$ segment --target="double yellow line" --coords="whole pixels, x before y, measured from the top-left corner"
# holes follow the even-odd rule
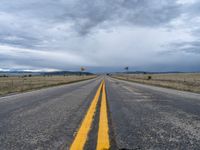
[[[72,144],[70,148],[70,150],[83,150],[86,142],[88,138],[89,131],[90,131],[95,114],[97,106],[97,104],[102,90],[101,104],[100,113],[99,123],[98,136],[96,150],[107,150],[110,148],[109,133],[108,121],[107,108],[106,92],[105,87],[105,81],[103,80],[100,85],[97,91],[89,108],[84,118],[80,127]]]

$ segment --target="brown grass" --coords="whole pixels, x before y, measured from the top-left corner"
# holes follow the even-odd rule
[[[74,75],[72,76],[41,76],[23,77],[0,77],[0,95],[5,95],[5,94],[22,92],[31,90],[36,89],[38,89],[46,87],[60,85],[75,82],[79,81],[84,80],[90,79],[95,77],[94,75],[82,76],[78,76]]]
[[[173,73],[169,74],[128,74],[114,75],[112,76],[121,79],[147,84],[154,85],[158,86],[171,88],[185,91],[189,91],[193,92],[200,93],[200,73]]]

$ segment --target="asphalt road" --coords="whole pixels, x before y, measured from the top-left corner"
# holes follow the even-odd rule
[[[170,149],[200,149],[200,95],[192,93],[139,84],[110,78],[111,77],[98,77],[98,78],[62,86],[55,87],[3,97],[0,98],[0,150],[26,150],[69,149],[79,131],[84,118],[89,110],[92,112],[90,107],[97,92],[101,84],[103,78],[105,79],[106,99],[101,101],[102,93],[100,93],[99,98],[94,108],[96,109],[84,148],[91,150],[95,149],[99,138],[99,127],[103,133],[104,128],[99,126],[105,126],[108,122],[110,145],[111,149]],[[99,118],[106,120],[108,115],[108,121],[99,123]],[[100,115],[102,110],[104,115]]]
[[[71,143],[73,139],[73,136],[79,126],[96,91],[101,80],[100,78],[92,79],[93,80],[84,81],[72,84],[61,86],[29,92],[0,98],[0,150],[33,150],[62,149],[63,147],[67,148]]]
[[[152,150],[169,149],[169,150],[176,149],[187,150],[200,149],[200,95],[187,92],[182,92],[175,90],[168,89],[150,86],[134,83],[108,78],[106,83],[107,87],[107,96],[112,123],[112,126],[114,131],[116,143],[118,148],[123,149],[154,149]]]

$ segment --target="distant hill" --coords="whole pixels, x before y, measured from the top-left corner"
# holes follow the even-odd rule
[[[154,72],[140,71],[130,71],[128,72],[116,72],[113,74],[164,74],[177,73],[186,73],[184,72],[173,71],[165,72]]]
[[[23,71],[0,71],[0,76],[21,76],[30,75],[34,76],[41,75],[48,75],[46,76],[51,75],[92,75],[92,73],[88,72],[84,72],[76,71],[78,72],[74,71],[63,71],[47,72],[39,72]]]
[[[93,73],[88,72],[84,72],[76,71],[78,72],[68,71],[57,71],[55,72],[45,72],[41,74],[46,75],[92,75]]]

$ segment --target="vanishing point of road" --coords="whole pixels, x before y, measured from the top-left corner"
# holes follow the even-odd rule
[[[55,87],[2,97],[0,99],[0,150],[76,150],[80,150],[84,149],[88,150],[123,149],[151,149],[155,150],[166,149],[181,149],[185,150],[200,149],[200,94],[185,92],[164,88],[157,87],[119,80],[105,76],[100,76],[94,79]]]

